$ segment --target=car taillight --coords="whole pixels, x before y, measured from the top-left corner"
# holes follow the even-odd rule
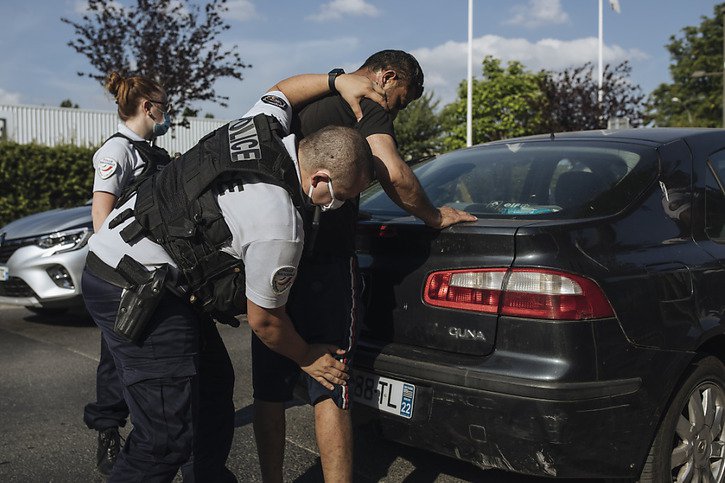
[[[577,320],[610,317],[614,315],[612,308],[602,291],[596,283],[584,277],[558,271],[532,268],[518,268],[512,269],[495,268],[487,269],[452,270],[435,272],[429,275],[424,290],[424,301],[432,306],[513,316],[560,320]]]
[[[426,303],[434,306],[491,313],[497,313],[506,269],[493,269],[459,270],[436,272],[429,275],[424,291],[424,299]]]

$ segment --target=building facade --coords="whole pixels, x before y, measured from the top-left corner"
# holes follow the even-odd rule
[[[115,132],[120,121],[116,112],[42,106],[18,105],[0,105],[0,139],[22,144],[35,143],[48,146],[69,144],[86,147],[98,147]],[[228,122],[227,120],[200,118],[187,118],[189,123],[188,127],[173,126],[167,135],[158,138],[157,144],[165,149],[172,155],[177,152],[183,153],[197,143],[203,136]]]

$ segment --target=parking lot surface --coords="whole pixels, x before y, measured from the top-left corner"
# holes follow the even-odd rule
[[[39,316],[19,307],[2,305],[0,312],[0,482],[84,482],[105,481],[94,469],[96,433],[87,429],[82,421],[83,408],[95,395],[95,373],[99,349],[99,332],[88,316],[81,312],[52,316]],[[379,439],[368,426],[356,427],[355,443],[355,480],[363,482],[538,482],[551,481],[490,470],[483,471],[465,463]],[[238,329],[220,325],[220,330],[233,360],[236,372],[235,401],[236,415],[234,443],[228,465],[241,482],[261,482],[251,423],[251,376],[248,328],[244,324]],[[284,481],[309,482],[323,481],[314,437],[312,411],[307,404],[295,403],[287,409],[287,438]]]

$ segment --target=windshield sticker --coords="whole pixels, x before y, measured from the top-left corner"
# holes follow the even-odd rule
[[[550,213],[560,211],[562,208],[556,205],[535,205],[523,203],[496,201],[487,204],[485,208],[495,213],[514,215],[533,215]]]
[[[519,151],[523,144],[524,143],[513,143],[509,144],[506,144],[507,147],[511,152],[516,153]]]

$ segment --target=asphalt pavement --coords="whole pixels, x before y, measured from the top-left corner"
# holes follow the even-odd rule
[[[105,482],[94,468],[96,433],[87,429],[82,421],[83,406],[95,396],[95,373],[100,347],[100,332],[87,315],[81,311],[52,316],[40,316],[20,307],[0,305],[0,482]],[[355,480],[362,482],[458,482],[469,481],[498,483],[543,482],[551,480],[515,475],[493,470],[483,471],[467,463],[379,439],[371,429],[364,426],[355,429]],[[234,363],[236,375],[234,398],[236,414],[234,443],[228,465],[242,483],[261,481],[251,423],[251,381],[249,328],[244,324],[239,328],[219,327]],[[321,467],[315,441],[311,406],[297,402],[287,409],[287,436],[284,472],[285,481],[304,482],[322,482]]]

